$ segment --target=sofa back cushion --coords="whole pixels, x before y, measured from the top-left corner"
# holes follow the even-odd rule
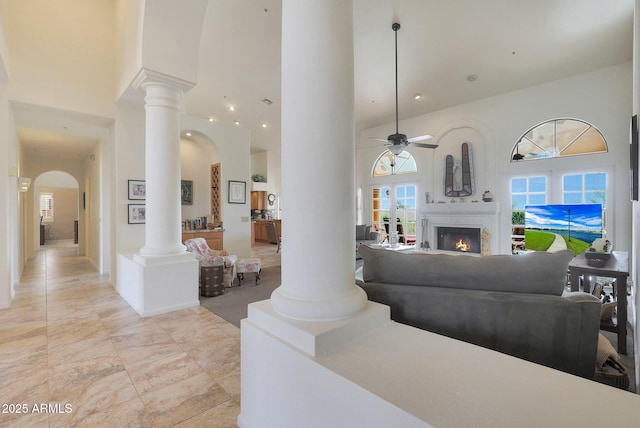
[[[371,229],[371,225],[356,225],[356,240],[369,240],[370,233]]]
[[[363,270],[363,281],[368,282],[454,288],[556,295],[561,296],[566,284],[568,263],[574,256],[573,251],[567,250],[552,253],[546,252],[534,252],[518,255],[491,255],[478,257],[474,256],[426,253],[417,252],[407,253],[361,246],[359,251],[364,261]]]

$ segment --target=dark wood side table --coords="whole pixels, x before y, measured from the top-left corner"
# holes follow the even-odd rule
[[[200,295],[207,297],[213,297],[224,293],[224,266],[220,265],[221,266],[200,266]]]
[[[568,266],[571,286],[571,291],[579,291],[580,276],[583,276],[583,281],[586,293],[590,291],[590,282],[587,276],[596,276],[614,278],[615,282],[616,303],[617,320],[616,324],[601,323],[600,329],[617,333],[618,348],[618,352],[627,355],[626,337],[627,331],[627,278],[629,273],[628,262],[628,252],[624,251],[613,251],[612,256],[603,267],[589,266],[583,252],[571,260]]]

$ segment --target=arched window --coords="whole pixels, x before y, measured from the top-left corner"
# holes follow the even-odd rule
[[[374,177],[385,176],[400,174],[417,172],[417,168],[415,160],[411,154],[406,151],[402,151],[399,155],[394,155],[388,150],[379,155],[374,164],[372,174]]]
[[[530,160],[608,152],[607,144],[601,132],[592,125],[580,119],[560,118],[544,122],[533,127],[523,134],[516,143],[511,153],[511,161]]]

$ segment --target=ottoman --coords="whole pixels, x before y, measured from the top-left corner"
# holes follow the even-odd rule
[[[255,273],[255,281],[257,285],[260,278],[261,264],[261,259],[257,258],[247,258],[239,260],[236,264],[236,269],[237,275],[239,282],[239,286],[243,285],[241,282],[244,278],[244,273]]]

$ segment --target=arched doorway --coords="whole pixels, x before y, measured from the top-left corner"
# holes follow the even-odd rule
[[[79,183],[71,174],[61,171],[48,171],[37,177],[34,184],[34,211],[35,223],[34,237],[36,242],[34,244],[35,248],[60,240],[73,240],[74,244],[78,244],[78,225],[80,206]]]

